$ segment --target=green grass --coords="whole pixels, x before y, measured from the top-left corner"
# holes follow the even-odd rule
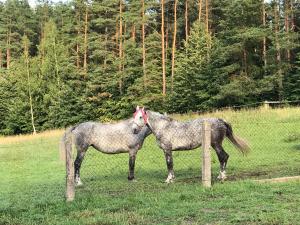
[[[144,146],[137,156],[136,173],[137,182],[131,183],[127,182],[128,162],[128,154],[112,155],[104,155],[90,148],[82,167],[82,179],[85,185],[76,189],[76,200],[71,203],[65,203],[64,196],[65,171],[63,162],[59,161],[58,150],[59,137],[57,133],[36,138],[20,139],[21,141],[5,144],[5,138],[0,141],[0,224],[91,224],[250,224],[300,224],[300,190],[298,181],[278,184],[257,184],[251,180],[255,179],[270,178],[274,177],[300,175],[300,108],[287,108],[283,109],[242,111],[236,112],[230,111],[214,113],[206,116],[221,117],[232,123],[234,131],[238,135],[247,139],[253,149],[247,157],[242,156],[226,141],[224,145],[230,156],[227,170],[228,176],[228,181],[222,184],[216,180],[219,165],[216,155],[212,153],[213,188],[205,190],[201,185],[201,151],[174,152],[174,161],[176,182],[169,185],[163,183],[167,173],[162,151],[157,147],[154,139],[151,135],[146,141]],[[183,116],[175,115],[178,119],[187,119],[196,115],[187,115]]]

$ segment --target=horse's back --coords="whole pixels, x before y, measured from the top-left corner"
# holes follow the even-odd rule
[[[109,124],[105,123],[95,122],[87,122],[80,124],[76,127],[75,133],[77,138],[76,138],[79,143],[84,143],[90,146],[92,146],[96,149],[104,153],[110,154],[114,154],[118,153],[127,152],[129,151],[130,146],[135,144],[137,137],[134,136],[127,121],[120,121],[122,122]]]
[[[173,150],[179,150],[186,149],[184,150],[193,149],[200,146],[202,141],[202,134],[203,136],[202,126],[205,120],[209,121],[211,123],[212,131],[212,142],[219,142],[223,140],[226,131],[226,127],[224,121],[220,119],[216,118],[200,118],[182,122],[180,121],[173,121],[164,131],[164,138],[166,143],[170,143]]]

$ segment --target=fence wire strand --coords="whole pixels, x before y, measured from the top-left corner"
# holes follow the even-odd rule
[[[246,157],[239,153],[226,138],[222,146],[229,155],[226,172],[228,181],[271,178],[300,175],[300,101],[288,101],[283,103],[269,102],[269,108],[260,108],[248,110],[217,111],[205,115],[210,117],[223,118],[232,125],[234,134],[246,139],[252,149]],[[90,147],[87,152],[82,163],[80,176],[83,183],[83,187],[76,187],[76,191],[103,191],[109,195],[120,194],[124,191],[141,188],[141,185],[137,185],[127,180],[129,165],[129,157],[127,153],[117,154],[104,154]],[[44,152],[57,152],[59,137],[49,140],[44,138],[13,144],[0,144],[0,154],[10,154],[8,159],[13,161],[20,160],[25,161],[19,165],[24,167],[24,174],[22,179],[33,179],[38,176],[53,176],[49,174],[44,174],[40,167],[52,160],[53,155]],[[142,147],[136,155],[135,174],[136,181],[148,190],[157,184],[162,184],[167,176],[167,167],[164,153],[158,145],[155,136],[152,134],[145,139]],[[202,152],[199,147],[194,150],[173,152],[174,171],[176,176],[175,183],[181,184],[194,183],[201,183],[201,168]],[[213,148],[211,152],[212,172],[212,182],[219,182],[217,178],[220,170],[219,158]],[[29,166],[34,166],[38,169],[34,175],[30,174],[26,162],[27,158],[34,158],[35,164]],[[182,116],[171,116],[176,119],[181,120],[198,118],[202,115],[191,114]],[[233,107],[231,108],[247,109],[250,105]],[[65,169],[61,161],[61,172],[63,179]],[[72,156],[74,161],[77,153],[75,149]],[[266,102],[255,103],[255,106],[260,106]],[[287,104],[294,105],[288,108],[282,108]],[[35,147],[39,151],[29,151]],[[193,135],[187,134],[186,139]],[[17,176],[12,174],[12,179]],[[175,130],[173,136],[177,135]],[[118,140],[122,142],[122,137]],[[10,151],[12,149],[17,151]]]

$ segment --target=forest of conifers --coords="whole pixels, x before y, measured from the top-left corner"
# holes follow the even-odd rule
[[[249,104],[266,100],[300,100],[300,1],[296,0],[188,0],[99,0],[92,1],[76,0],[54,4],[43,0],[37,2],[35,7],[30,7],[27,0],[8,0],[0,3],[0,129],[1,135],[24,133],[62,127],[89,120],[107,121],[129,117],[135,104],[144,105],[154,110],[175,113],[210,110],[228,106]]]

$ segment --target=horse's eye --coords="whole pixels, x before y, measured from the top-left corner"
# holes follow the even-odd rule
[[[142,119],[142,116],[141,116],[138,118]]]

